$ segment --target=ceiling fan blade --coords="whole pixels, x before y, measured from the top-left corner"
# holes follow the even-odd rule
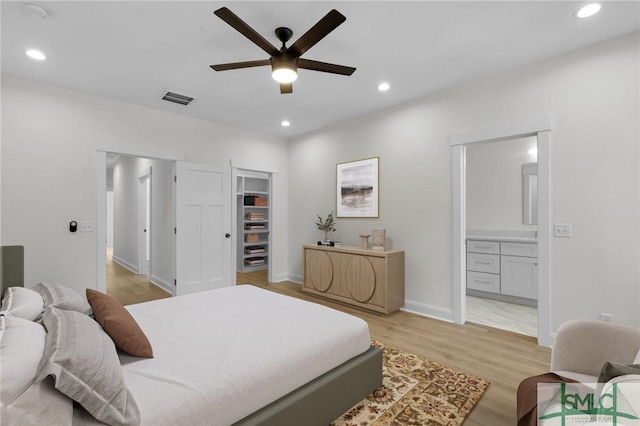
[[[297,64],[298,68],[331,73],[350,76],[356,69],[356,68],[339,65],[328,63],[299,58]]]
[[[323,38],[345,21],[346,17],[336,10],[334,8],[286,50],[290,54],[294,57],[299,57]]]
[[[237,69],[262,66],[271,65],[270,60],[266,60],[246,61],[243,62],[229,63],[213,65],[209,66],[216,71],[221,71]]]
[[[293,92],[292,83],[280,83],[280,90],[281,94],[289,94]]]
[[[279,50],[231,11],[226,6],[214,11],[214,14],[223,20],[232,27],[242,34],[271,56],[280,54]]]

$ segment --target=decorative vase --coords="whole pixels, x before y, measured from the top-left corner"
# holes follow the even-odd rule
[[[323,231],[324,233],[324,237],[323,241],[325,242],[329,242],[329,233],[330,231],[328,230]]]
[[[361,241],[361,248],[364,249],[368,249],[368,239],[370,236],[370,234],[359,234]]]

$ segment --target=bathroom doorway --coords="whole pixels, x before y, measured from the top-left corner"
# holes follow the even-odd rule
[[[466,148],[475,144],[512,139],[524,136],[537,136],[537,215],[538,227],[537,242],[538,322],[538,345],[551,347],[552,337],[550,330],[550,178],[550,150],[552,127],[551,115],[537,115],[469,130],[452,132],[451,136],[452,158],[452,216],[453,230],[452,234],[453,260],[452,276],[453,280],[453,305],[452,320],[458,324],[464,324],[466,320],[466,276],[467,272],[466,257],[466,188],[465,168]]]
[[[465,239],[466,245],[466,321],[537,338],[537,265],[537,135],[532,135],[504,140],[473,144],[466,148],[466,191],[465,195],[466,219]]]

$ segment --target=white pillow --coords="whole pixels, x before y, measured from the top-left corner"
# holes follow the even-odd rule
[[[92,315],[92,310],[87,300],[77,292],[70,288],[59,284],[44,282],[40,282],[34,288],[39,292],[43,299],[45,308],[50,307],[55,307],[59,309],[81,312],[88,315]]]
[[[5,291],[0,310],[0,315],[7,315],[34,321],[41,320],[44,309],[44,304],[42,296],[38,292],[22,287],[8,287]]]
[[[0,370],[2,387],[0,385],[0,411],[20,395],[34,382],[44,351],[46,336],[46,331],[41,324],[21,318],[10,316],[0,316]]]
[[[9,405],[0,410],[0,425],[40,426],[63,425],[73,425],[73,400],[55,389],[52,380],[47,379],[33,384],[19,396]]]
[[[88,316],[76,311],[47,308],[42,319],[47,330],[45,352],[42,367],[38,375],[39,381],[51,375],[55,380],[55,388],[76,401],[98,420],[110,425],[133,426],[140,424],[140,411],[133,396],[126,386],[117,352],[114,343],[97,322]]]

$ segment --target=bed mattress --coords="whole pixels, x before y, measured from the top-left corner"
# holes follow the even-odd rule
[[[229,425],[241,419],[368,349],[371,343],[367,324],[359,318],[316,304],[280,295],[248,285],[232,287],[133,305],[127,307],[146,334],[153,347],[154,359],[137,358],[124,354],[120,354],[125,380],[140,409],[143,425]],[[76,418],[73,424],[96,424],[86,412],[81,419]]]

